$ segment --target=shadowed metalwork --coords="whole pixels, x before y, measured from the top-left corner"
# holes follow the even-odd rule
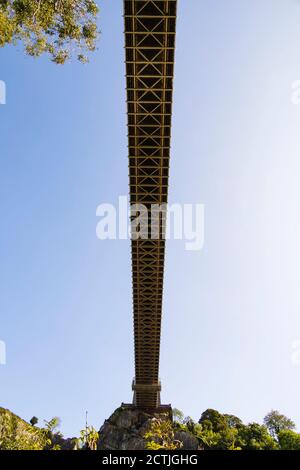
[[[177,0],[124,0],[125,41],[128,117],[130,200],[131,204],[142,204],[150,209],[153,204],[167,204],[168,192],[172,103]],[[149,239],[132,240],[133,307],[134,311],[135,366],[135,378],[133,385],[135,405],[142,408],[158,408],[160,404],[159,362],[165,247],[163,218],[161,217],[159,238],[150,239],[150,223],[148,230]]]

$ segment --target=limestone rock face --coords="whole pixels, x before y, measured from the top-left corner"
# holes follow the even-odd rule
[[[146,449],[146,441],[144,437],[145,433],[149,430],[153,421],[158,419],[170,420],[169,413],[150,414],[137,409],[122,406],[113,413],[109,419],[105,421],[99,432],[100,436],[98,447],[99,450],[142,450]],[[175,431],[175,438],[184,444],[182,449],[187,449],[196,450],[198,447],[198,441],[193,435],[185,431]]]
[[[183,446],[182,449],[187,450],[196,450],[200,447],[199,446],[197,438],[190,433],[185,431],[179,431],[175,432],[175,439],[181,442],[182,442]]]

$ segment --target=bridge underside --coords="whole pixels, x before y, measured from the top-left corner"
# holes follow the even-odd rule
[[[169,169],[173,81],[177,0],[124,0],[125,37],[127,89],[129,157],[130,196],[130,204],[143,204],[149,212],[153,204],[167,204]],[[154,409],[160,406],[159,362],[162,306],[165,247],[162,218],[157,224],[159,232],[155,239],[151,238],[151,216],[145,215],[149,224],[147,232],[148,238],[132,240],[132,262],[135,358],[134,403],[137,407]]]

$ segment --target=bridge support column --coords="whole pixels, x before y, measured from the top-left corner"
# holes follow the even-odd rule
[[[156,407],[159,408],[161,404],[160,394],[161,390],[161,383],[147,384],[137,384],[134,378],[132,385],[132,389],[134,393],[133,398],[133,405],[138,407],[139,403],[143,403],[149,400],[156,403]]]

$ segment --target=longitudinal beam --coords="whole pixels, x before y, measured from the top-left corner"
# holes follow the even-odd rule
[[[124,0],[125,16],[125,39],[127,86],[129,159],[130,195],[131,204],[142,204],[150,211],[153,204],[167,204],[168,192],[172,101],[177,0]],[[135,405],[142,408],[157,408],[160,404],[159,362],[165,249],[165,242],[162,231],[157,239],[151,239],[151,234],[149,229],[149,239],[132,240],[132,260],[135,360],[135,379],[133,385]]]

